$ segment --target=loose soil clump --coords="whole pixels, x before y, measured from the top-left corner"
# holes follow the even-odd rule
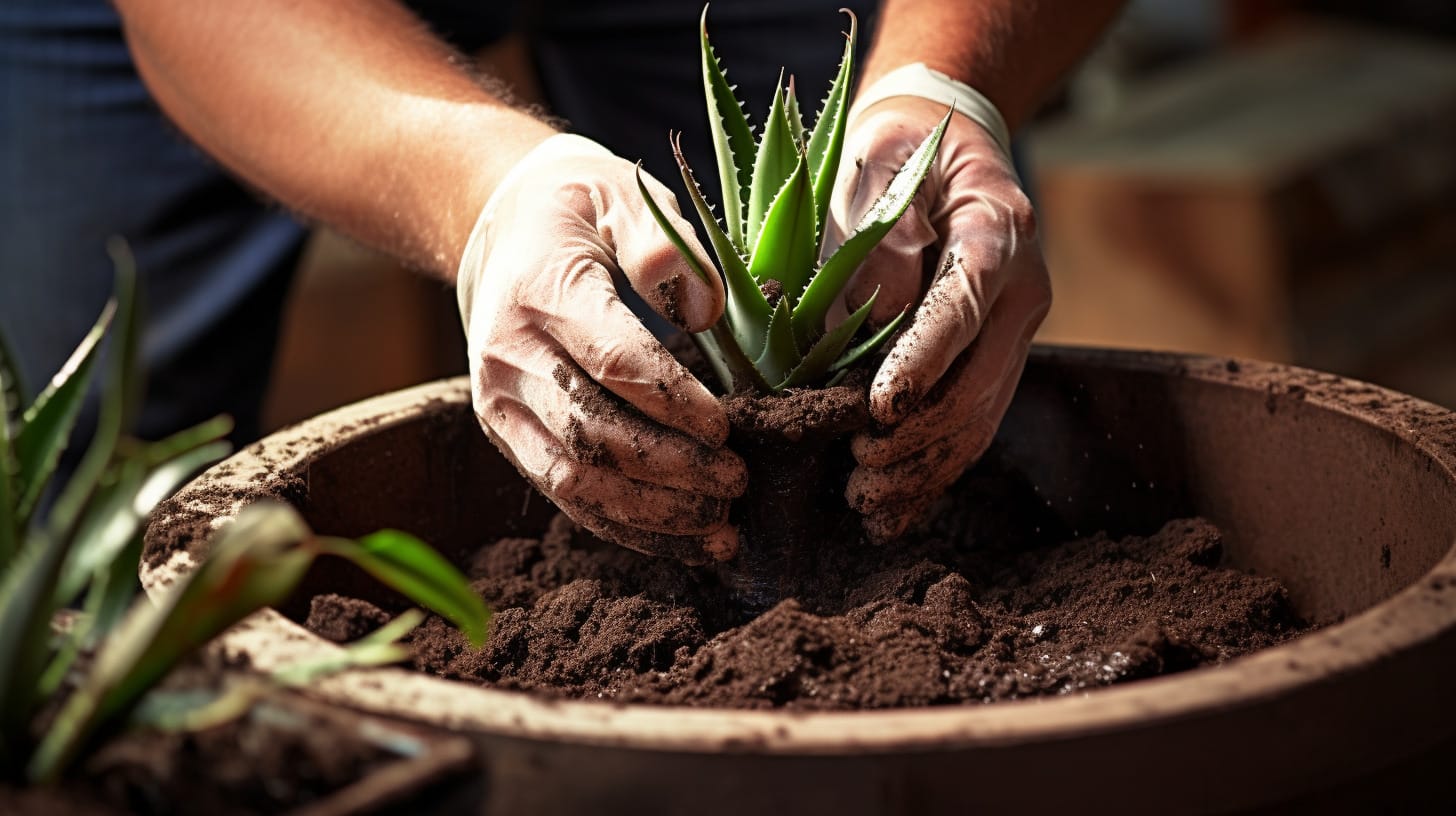
[[[540,538],[508,538],[486,543],[469,567],[475,587],[497,612],[487,647],[474,653],[446,621],[431,618],[412,635],[415,667],[447,677],[555,697],[673,705],[821,710],[964,704],[1083,692],[1116,683],[1210,666],[1297,636],[1306,630],[1278,582],[1225,564],[1220,531],[1204,519],[1174,519],[1146,535],[1073,537],[1060,527],[1042,499],[993,467],[979,467],[950,491],[929,527],[884,547],[871,546],[850,531],[827,539],[818,555],[818,580],[746,623],[718,572],[647,557],[598,540],[559,514]],[[316,598],[308,624],[316,632],[355,634],[387,616],[357,599]]]

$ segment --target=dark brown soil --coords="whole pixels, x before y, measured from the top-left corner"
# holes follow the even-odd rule
[[[57,789],[0,787],[0,814],[205,813],[215,816],[283,812],[323,800],[380,769],[400,762],[400,754],[364,737],[356,712],[340,713],[288,691],[276,689],[266,693],[235,718],[206,728],[165,730],[144,726],[130,728],[99,744]],[[195,657],[170,674],[158,689],[164,694],[210,697],[231,683],[246,682],[247,665],[231,663],[217,653],[207,652]],[[41,728],[62,702],[58,697],[38,721]]]
[[[413,635],[417,667],[455,679],[561,697],[700,706],[809,709],[848,709],[992,702],[1033,696],[1063,694],[1215,664],[1288,639],[1305,630],[1278,583],[1223,563],[1220,532],[1203,519],[1175,519],[1150,535],[1113,539],[1101,534],[1069,541],[1039,499],[993,469],[982,468],[956,486],[931,528],[879,549],[849,536],[826,544],[816,587],[743,625],[734,625],[735,609],[716,573],[647,557],[597,541],[560,515],[541,538],[509,538],[485,544],[469,567],[476,587],[498,612],[486,648],[472,653],[448,623],[432,618]],[[316,603],[309,623],[317,630],[356,631],[346,616],[375,622],[379,611],[335,598]]]

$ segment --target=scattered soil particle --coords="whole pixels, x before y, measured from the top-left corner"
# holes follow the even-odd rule
[[[776,307],[784,294],[784,287],[781,281],[770,278],[762,283],[759,288],[765,299],[770,307]]]
[[[1149,535],[1114,538],[1102,534],[1048,543],[1045,532],[1057,529],[1034,496],[1013,494],[1014,481],[993,476],[964,478],[929,528],[886,547],[873,547],[855,537],[824,542],[821,583],[744,624],[715,573],[641,555],[599,541],[559,515],[540,538],[504,538],[480,549],[468,568],[476,589],[497,611],[485,649],[473,653],[445,621],[432,617],[411,636],[417,668],[456,679],[557,697],[696,706],[801,709],[856,709],[977,703],[1069,693],[1216,664],[1288,639],[1305,631],[1278,582],[1225,565],[1220,532],[1203,519],[1175,519]]]
[[[650,295],[651,305],[664,317],[678,327],[684,327],[684,319],[681,314],[680,304],[683,300],[684,280],[682,274],[675,274],[657,283]]]

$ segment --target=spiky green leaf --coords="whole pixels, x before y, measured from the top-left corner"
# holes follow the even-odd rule
[[[713,139],[719,174],[727,233],[741,252],[746,253],[749,242],[744,225],[744,214],[755,163],[756,147],[746,116],[708,39],[706,26],[707,10],[705,5],[700,21],[700,45],[703,77],[710,129]]]
[[[209,445],[225,437],[233,430],[234,424],[232,419],[225,415],[221,415],[173,434],[161,440],[147,444],[142,450],[142,455],[147,464],[154,467],[205,445]]]
[[[848,95],[853,84],[854,56],[857,34],[857,18],[851,10],[843,9],[850,19],[850,29],[846,36],[846,44],[839,68],[819,111],[807,146],[816,204],[816,223],[821,246],[827,220],[827,213],[839,166],[846,127],[845,120],[848,108]]]
[[[110,325],[116,310],[116,301],[109,301],[96,322],[47,386],[23,415],[22,427],[15,441],[15,457],[19,467],[17,482],[19,487],[18,518],[22,529],[48,484],[69,441],[91,382],[91,374],[101,346],[101,341]]]
[[[347,559],[384,583],[449,620],[463,631],[473,646],[478,647],[484,643],[491,612],[478,594],[473,591],[464,575],[437,552],[413,536],[396,530],[382,530],[357,540],[329,538],[320,540],[323,551]]]
[[[171,438],[145,447],[135,455],[124,459],[114,471],[114,478],[101,486],[88,506],[77,530],[76,543],[62,573],[59,596],[64,601],[74,597],[99,571],[115,560],[126,545],[140,534],[143,522],[152,509],[200,469],[226,455],[231,448],[225,441],[205,441],[195,432],[213,433],[225,427],[223,423],[209,422]],[[195,439],[200,444],[182,452],[152,469],[149,462]]]
[[[782,72],[776,87],[763,134],[758,146],[748,198],[748,216],[745,241],[747,245],[754,248],[750,254],[750,264],[759,251],[757,247],[764,221],[779,192],[790,178],[800,160],[801,146],[793,137],[785,108],[783,79]]]
[[[878,290],[867,302],[832,330],[826,333],[815,342],[796,367],[785,375],[778,388],[800,387],[813,385],[823,379],[868,316],[878,294]]]
[[[0,423],[8,425],[12,433],[17,432],[21,414],[25,406],[25,384],[19,366],[19,358],[12,350],[4,333],[0,330]]]
[[[103,383],[101,408],[97,426],[90,445],[51,511],[48,523],[54,537],[68,543],[100,481],[110,466],[119,441],[137,407],[141,384],[137,359],[140,331],[138,284],[134,261],[124,241],[114,237],[107,245],[116,269],[115,301],[116,309],[107,362],[107,376]]]
[[[795,309],[794,322],[796,335],[801,339],[814,337],[823,330],[825,317],[830,306],[868,255],[890,230],[909,206],[934,162],[940,143],[953,112],[948,112],[938,125],[921,143],[897,172],[886,189],[871,206],[857,224],[854,232],[823,264],[808,285]]]
[[[693,338],[709,361],[727,393],[731,393],[741,389],[746,389],[759,393],[766,393],[771,390],[766,380],[740,346],[730,327],[721,319],[707,331],[694,334]]]
[[[803,143],[805,138],[805,131],[797,95],[795,81],[793,75],[789,75],[784,97],[786,122],[788,122],[790,136],[797,143]]]
[[[705,268],[702,262],[690,248],[687,242],[661,209],[647,188],[642,173],[640,161],[636,168],[636,179],[640,193],[650,213],[688,265],[699,278],[705,282],[711,282],[710,275],[715,273]]]
[[[774,279],[782,285],[786,300],[792,305],[798,301],[807,283],[816,259],[818,239],[815,230],[814,202],[805,154],[800,152],[788,178],[774,199],[765,219],[749,262],[749,272],[760,285]]]
[[[788,297],[780,299],[774,310],[766,335],[763,354],[755,361],[755,366],[768,383],[780,382],[799,361],[800,352],[794,339],[791,322],[791,314]]]
[[[40,676],[49,658],[50,620],[56,610],[53,591],[54,577],[65,554],[63,547],[55,545],[42,530],[29,536],[21,550],[0,575],[0,767],[16,767],[23,759],[30,739],[28,730],[38,691],[35,679]]]
[[[746,263],[731,240],[719,225],[704,197],[692,171],[682,152],[679,137],[672,139],[672,147],[687,191],[720,261],[726,286],[726,313],[735,337],[746,355],[756,357],[762,350],[762,337],[767,328],[771,309],[749,271]]]
[[[15,453],[15,436],[20,432],[20,419],[24,398],[24,390],[18,366],[18,359],[11,350],[2,331],[0,331],[0,571],[17,555],[21,545],[22,531],[18,510],[20,487],[18,483],[19,465]]]
[[[830,372],[841,372],[853,365],[866,355],[875,351],[896,331],[909,312],[907,307],[869,338],[848,351],[830,366]]]

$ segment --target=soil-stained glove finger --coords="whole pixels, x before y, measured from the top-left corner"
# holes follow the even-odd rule
[[[895,424],[904,420],[980,333],[1007,279],[1023,273],[1014,267],[1029,261],[1014,254],[1016,240],[994,226],[999,219],[993,216],[982,220],[963,212],[952,227],[925,295],[913,314],[908,326],[893,342],[872,383],[870,393],[870,411],[878,423]]]
[[[930,505],[983,454],[989,446],[1015,392],[1039,317],[1001,322],[999,311],[990,321],[977,344],[954,365],[923,407],[887,436],[875,437],[873,433],[859,434],[851,443],[859,464],[850,476],[845,492],[847,503],[864,517],[864,529],[873,542],[882,543],[900,534],[908,525],[919,519]],[[904,439],[908,450],[898,447],[894,439]],[[999,346],[1008,343],[1014,347],[1009,351]]]
[[[737,554],[739,543],[737,528],[732,525],[726,524],[705,535],[681,535],[646,533],[630,528],[588,510],[571,514],[574,520],[604,540],[619,544],[647,555],[670,558],[690,566],[701,566],[709,563],[727,561]]]
[[[658,423],[677,429],[712,447],[722,446],[730,432],[726,412],[714,396],[640,323],[618,296],[605,269],[588,258],[578,258],[563,269],[555,284],[561,288],[552,305],[553,318],[545,322],[546,329],[587,375]]]
[[[493,407],[513,433],[511,441],[498,440],[499,444],[527,479],[575,519],[579,512],[585,510],[638,532],[692,535],[712,532],[726,523],[728,507],[726,500],[684,490],[672,489],[630,479],[613,469],[575,457],[538,420],[535,412],[522,403],[504,401]]]
[[[688,332],[706,331],[718,320],[724,309],[726,297],[721,279],[696,235],[693,225],[683,217],[673,194],[656,179],[644,174],[644,183],[667,218],[697,258],[699,266],[705,274],[701,275],[689,265],[653,217],[635,186],[624,198],[604,201],[598,209],[598,229],[617,259],[618,266],[636,292],[664,318]]]
[[[874,545],[885,545],[898,539],[914,524],[925,519],[930,510],[945,489],[943,488],[907,499],[901,506],[877,511],[865,515],[862,520],[862,527],[867,539]]]
[[[575,365],[560,362],[551,371],[551,386],[544,386],[544,394],[531,389],[526,396],[531,408],[570,455],[579,460],[617,471],[630,479],[727,500],[741,495],[747,486],[747,471],[741,459],[729,449],[708,447],[683,434],[653,422],[626,406]]]
[[[883,467],[921,451],[964,425],[982,424],[987,434],[993,434],[1002,414],[991,409],[1001,401],[1008,401],[1018,381],[1032,340],[1049,306],[1044,288],[1033,278],[1004,295],[976,342],[954,362],[937,387],[899,424],[856,435],[851,446],[857,461],[871,467]]]
[[[867,257],[840,295],[832,304],[826,318],[826,325],[836,325],[874,296],[876,300],[868,319],[870,327],[882,326],[916,303],[921,291],[925,251],[938,239],[926,215],[930,192],[925,186],[935,184],[934,178],[928,180],[899,220]],[[862,145],[849,144],[848,148],[856,159],[841,166],[830,210],[829,230],[825,245],[831,252],[853,233],[854,228],[889,184],[898,169],[915,147],[907,138],[890,140],[876,139]]]

